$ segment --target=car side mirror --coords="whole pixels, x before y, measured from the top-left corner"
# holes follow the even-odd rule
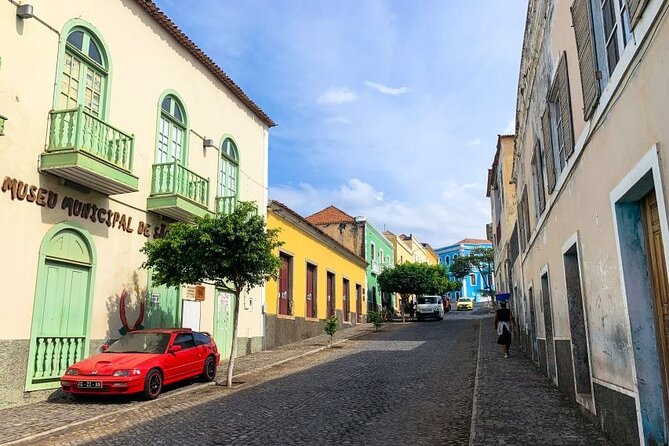
[[[174,353],[178,352],[182,350],[182,346],[180,345],[172,345],[169,349],[169,353]]]

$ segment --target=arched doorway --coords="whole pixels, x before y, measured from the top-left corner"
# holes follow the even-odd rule
[[[26,386],[26,390],[32,390],[52,388],[59,386],[59,379],[71,364],[87,356],[89,351],[89,339],[95,254],[90,236],[83,231],[66,224],[59,224],[50,230],[43,239],[40,249],[35,299],[34,303]]]

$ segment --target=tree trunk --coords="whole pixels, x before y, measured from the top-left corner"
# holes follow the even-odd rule
[[[235,293],[235,305],[233,323],[233,329],[232,346],[228,365],[226,385],[230,388],[232,387],[232,379],[233,375],[234,363],[237,353],[238,322],[239,309],[240,305],[240,291],[238,288]]]

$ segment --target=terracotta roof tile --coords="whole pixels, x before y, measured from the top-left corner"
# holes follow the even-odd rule
[[[492,242],[488,240],[481,239],[477,239],[467,238],[462,240],[455,243],[456,244],[491,244]]]
[[[256,104],[252,101],[236,83],[207,55],[151,0],[135,0],[137,4],[143,8],[151,17],[171,35],[189,52],[199,61],[229,90],[259,118],[264,123],[270,128],[276,125],[272,119]]]
[[[310,224],[324,224],[346,222],[355,222],[354,216],[353,217],[334,206],[331,205],[305,218]]]

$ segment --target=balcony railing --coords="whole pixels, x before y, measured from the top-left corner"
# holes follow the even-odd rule
[[[206,208],[208,206],[209,188],[209,180],[202,177],[182,166],[176,161],[169,163],[161,163],[153,165],[152,185],[151,196],[162,195],[179,195],[200,205]]]
[[[85,337],[81,336],[73,336],[71,337],[38,337],[36,341],[36,350],[32,365],[32,372],[31,377],[33,382],[44,380],[56,380],[62,376],[69,366],[83,358]]]
[[[54,152],[66,150],[84,151],[128,173],[132,173],[134,153],[134,135],[128,135],[89,113],[80,106],[74,109],[51,111],[51,122],[47,152]]]
[[[220,196],[216,198],[216,214],[227,215],[231,214],[234,210],[237,204],[237,196]]]

